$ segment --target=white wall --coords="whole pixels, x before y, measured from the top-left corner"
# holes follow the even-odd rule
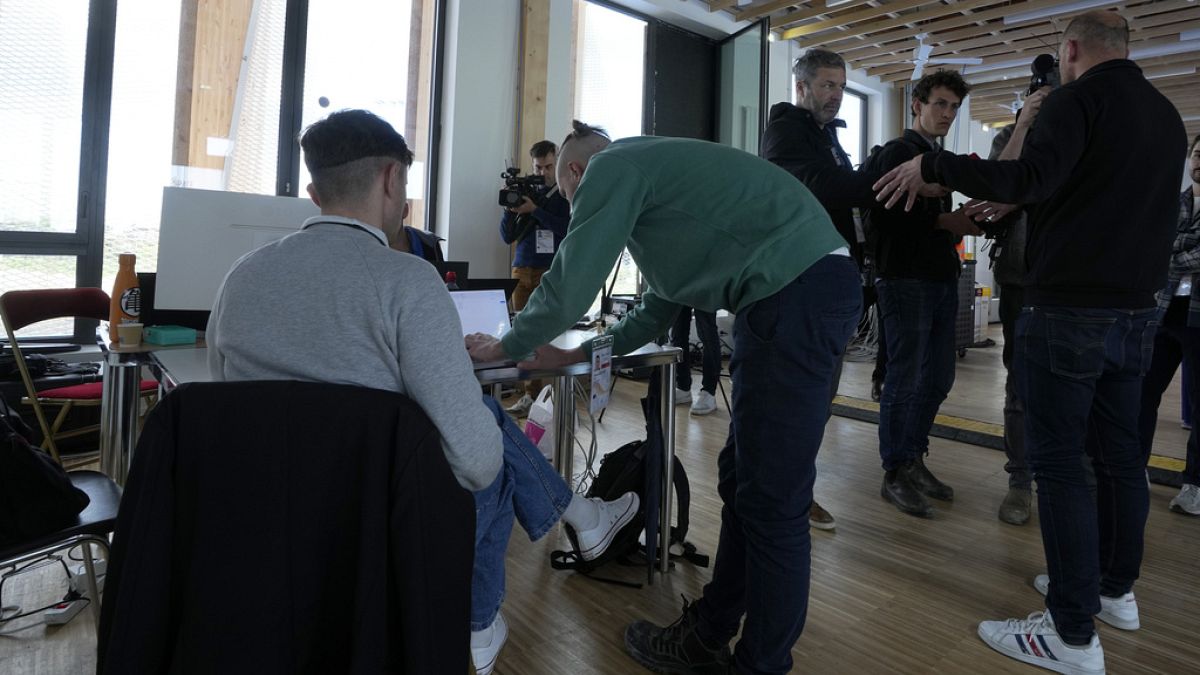
[[[499,176],[513,148],[518,80],[517,57],[520,11],[520,0],[450,0],[448,4],[440,155],[438,207],[435,232],[446,239],[446,259],[470,261],[472,277],[509,277],[508,249],[500,243],[498,229],[500,209],[495,200],[501,183]]]

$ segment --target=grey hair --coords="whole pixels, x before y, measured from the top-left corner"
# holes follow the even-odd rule
[[[1127,20],[1115,12],[1107,11],[1092,11],[1077,16],[1069,24],[1064,33],[1064,39],[1073,39],[1084,45],[1109,52],[1120,52],[1128,48],[1129,38],[1129,26]]]
[[[845,60],[835,52],[818,48],[814,48],[807,51],[795,60],[792,69],[794,75],[798,81],[811,82],[816,76],[818,68],[837,68],[845,70],[846,66]]]

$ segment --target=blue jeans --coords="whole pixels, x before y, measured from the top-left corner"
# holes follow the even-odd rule
[[[715,313],[683,307],[678,314],[671,332],[671,341],[674,346],[683,349],[682,360],[677,370],[676,383],[677,388],[690,391],[692,384],[691,361],[689,347],[692,315],[694,311],[697,330],[702,346],[702,390],[712,394],[716,392],[722,364],[721,345],[717,328]]]
[[[926,453],[929,445],[929,434],[939,408],[953,386],[955,375],[955,325],[957,310],[957,281],[938,282],[909,279],[881,279],[877,284],[881,316],[884,323],[888,358],[880,407],[879,428],[880,452],[883,469],[891,470]]]
[[[1094,633],[1093,615],[1100,611],[1099,594],[1115,597],[1130,591],[1139,574],[1149,500],[1138,430],[1143,377],[1150,366],[1157,324],[1155,309],[1135,310],[1047,307],[1024,308],[1016,324],[1017,346],[1013,364],[1025,409],[1027,457],[1038,487],[1039,516],[1050,582],[1046,603],[1060,635],[1069,642],[1082,643]],[[1089,490],[1080,457],[1085,452],[1091,458],[1096,479],[1095,495]]]
[[[471,631],[483,630],[493,622],[503,600],[505,592],[505,554],[515,517],[533,542],[547,533],[559,520],[572,499],[573,493],[549,462],[493,398],[484,396],[484,401],[495,416],[502,433],[504,462],[501,471],[490,486],[474,493],[476,505],[476,537],[472,587]]]
[[[815,459],[826,425],[831,377],[860,315],[861,297],[857,267],[850,257],[830,255],[821,259],[782,290],[737,312],[731,368],[733,383],[732,418],[729,437],[718,459],[718,491],[723,501],[721,531],[713,574],[698,603],[700,636],[709,643],[725,644],[735,635],[744,614],[746,620],[734,656],[740,673],[787,673],[792,666],[791,649],[803,629],[807,608],[810,568],[809,512],[815,475]]]

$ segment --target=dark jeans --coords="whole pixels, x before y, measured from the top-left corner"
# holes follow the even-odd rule
[[[684,307],[680,311],[671,330],[672,345],[683,350],[682,358],[676,372],[676,385],[678,389],[690,391],[692,384],[691,359],[689,347],[692,314],[694,310],[697,330],[702,346],[702,390],[715,395],[722,364],[720,337],[717,330],[715,313]]]
[[[1149,496],[1137,427],[1143,376],[1150,365],[1157,326],[1156,309],[1132,310],[1026,307],[1018,318],[1014,364],[1020,394],[1025,402],[1028,460],[1037,481],[1039,516],[1050,582],[1046,603],[1060,635],[1069,642],[1082,643],[1094,633],[1093,615],[1100,611],[1099,594],[1116,597],[1128,592],[1139,575]],[[1096,478],[1095,496],[1089,488],[1079,458],[1085,451],[1091,458]]]
[[[859,318],[861,302],[857,267],[850,257],[832,255],[822,258],[784,289],[737,312],[731,368],[733,381],[732,418],[728,440],[718,459],[718,491],[723,501],[721,533],[712,579],[699,602],[699,633],[707,642],[724,644],[734,637],[744,614],[745,621],[734,659],[741,674],[787,673],[792,666],[791,649],[803,629],[807,608],[810,571],[810,541],[808,520],[815,474],[815,460],[826,424],[830,379]]]
[[[1027,490],[1031,489],[1032,477],[1026,459],[1024,417],[1024,406],[1017,392],[1017,384],[1012,365],[1013,354],[1016,342],[1014,330],[1024,302],[1024,289],[1020,286],[1005,284],[1001,286],[999,313],[1001,318],[1004,341],[1002,356],[1003,363],[1007,371],[1005,385],[1005,398],[1003,411],[1005,452],[1007,460],[1004,468],[1009,475],[1009,487]]]
[[[887,363],[888,356],[887,349],[885,326],[882,316],[882,307],[879,303],[878,296],[878,291],[876,291],[877,337],[877,349],[872,377],[872,383],[883,383],[886,377]],[[876,280],[876,290],[878,288],[878,280]]]
[[[1187,327],[1187,318],[1190,301],[1186,296],[1173,299],[1155,335],[1152,361],[1143,383],[1139,427],[1143,464],[1147,463],[1150,458],[1157,421],[1157,412],[1163,393],[1169,385],[1182,361],[1186,360],[1193,364],[1200,363],[1200,328]],[[1197,450],[1196,430],[1189,432],[1186,464],[1182,479],[1185,484],[1200,485],[1200,454]],[[1200,419],[1200,396],[1195,396],[1194,392],[1200,392],[1200,373],[1194,368],[1185,368],[1184,373],[1193,396],[1189,400],[1192,420]]]
[[[955,323],[957,311],[957,281],[938,282],[908,279],[883,279],[878,282],[880,308],[886,331],[888,361],[880,407],[879,435],[882,464],[885,470],[891,470],[927,452],[930,432],[938,409],[953,385],[955,374]]]

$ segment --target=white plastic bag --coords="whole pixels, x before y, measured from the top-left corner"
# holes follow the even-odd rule
[[[553,389],[552,385],[547,385],[541,391],[533,403],[529,411],[525,427],[525,432],[528,438],[534,443],[547,459],[553,461],[556,442],[556,434],[554,420]]]

